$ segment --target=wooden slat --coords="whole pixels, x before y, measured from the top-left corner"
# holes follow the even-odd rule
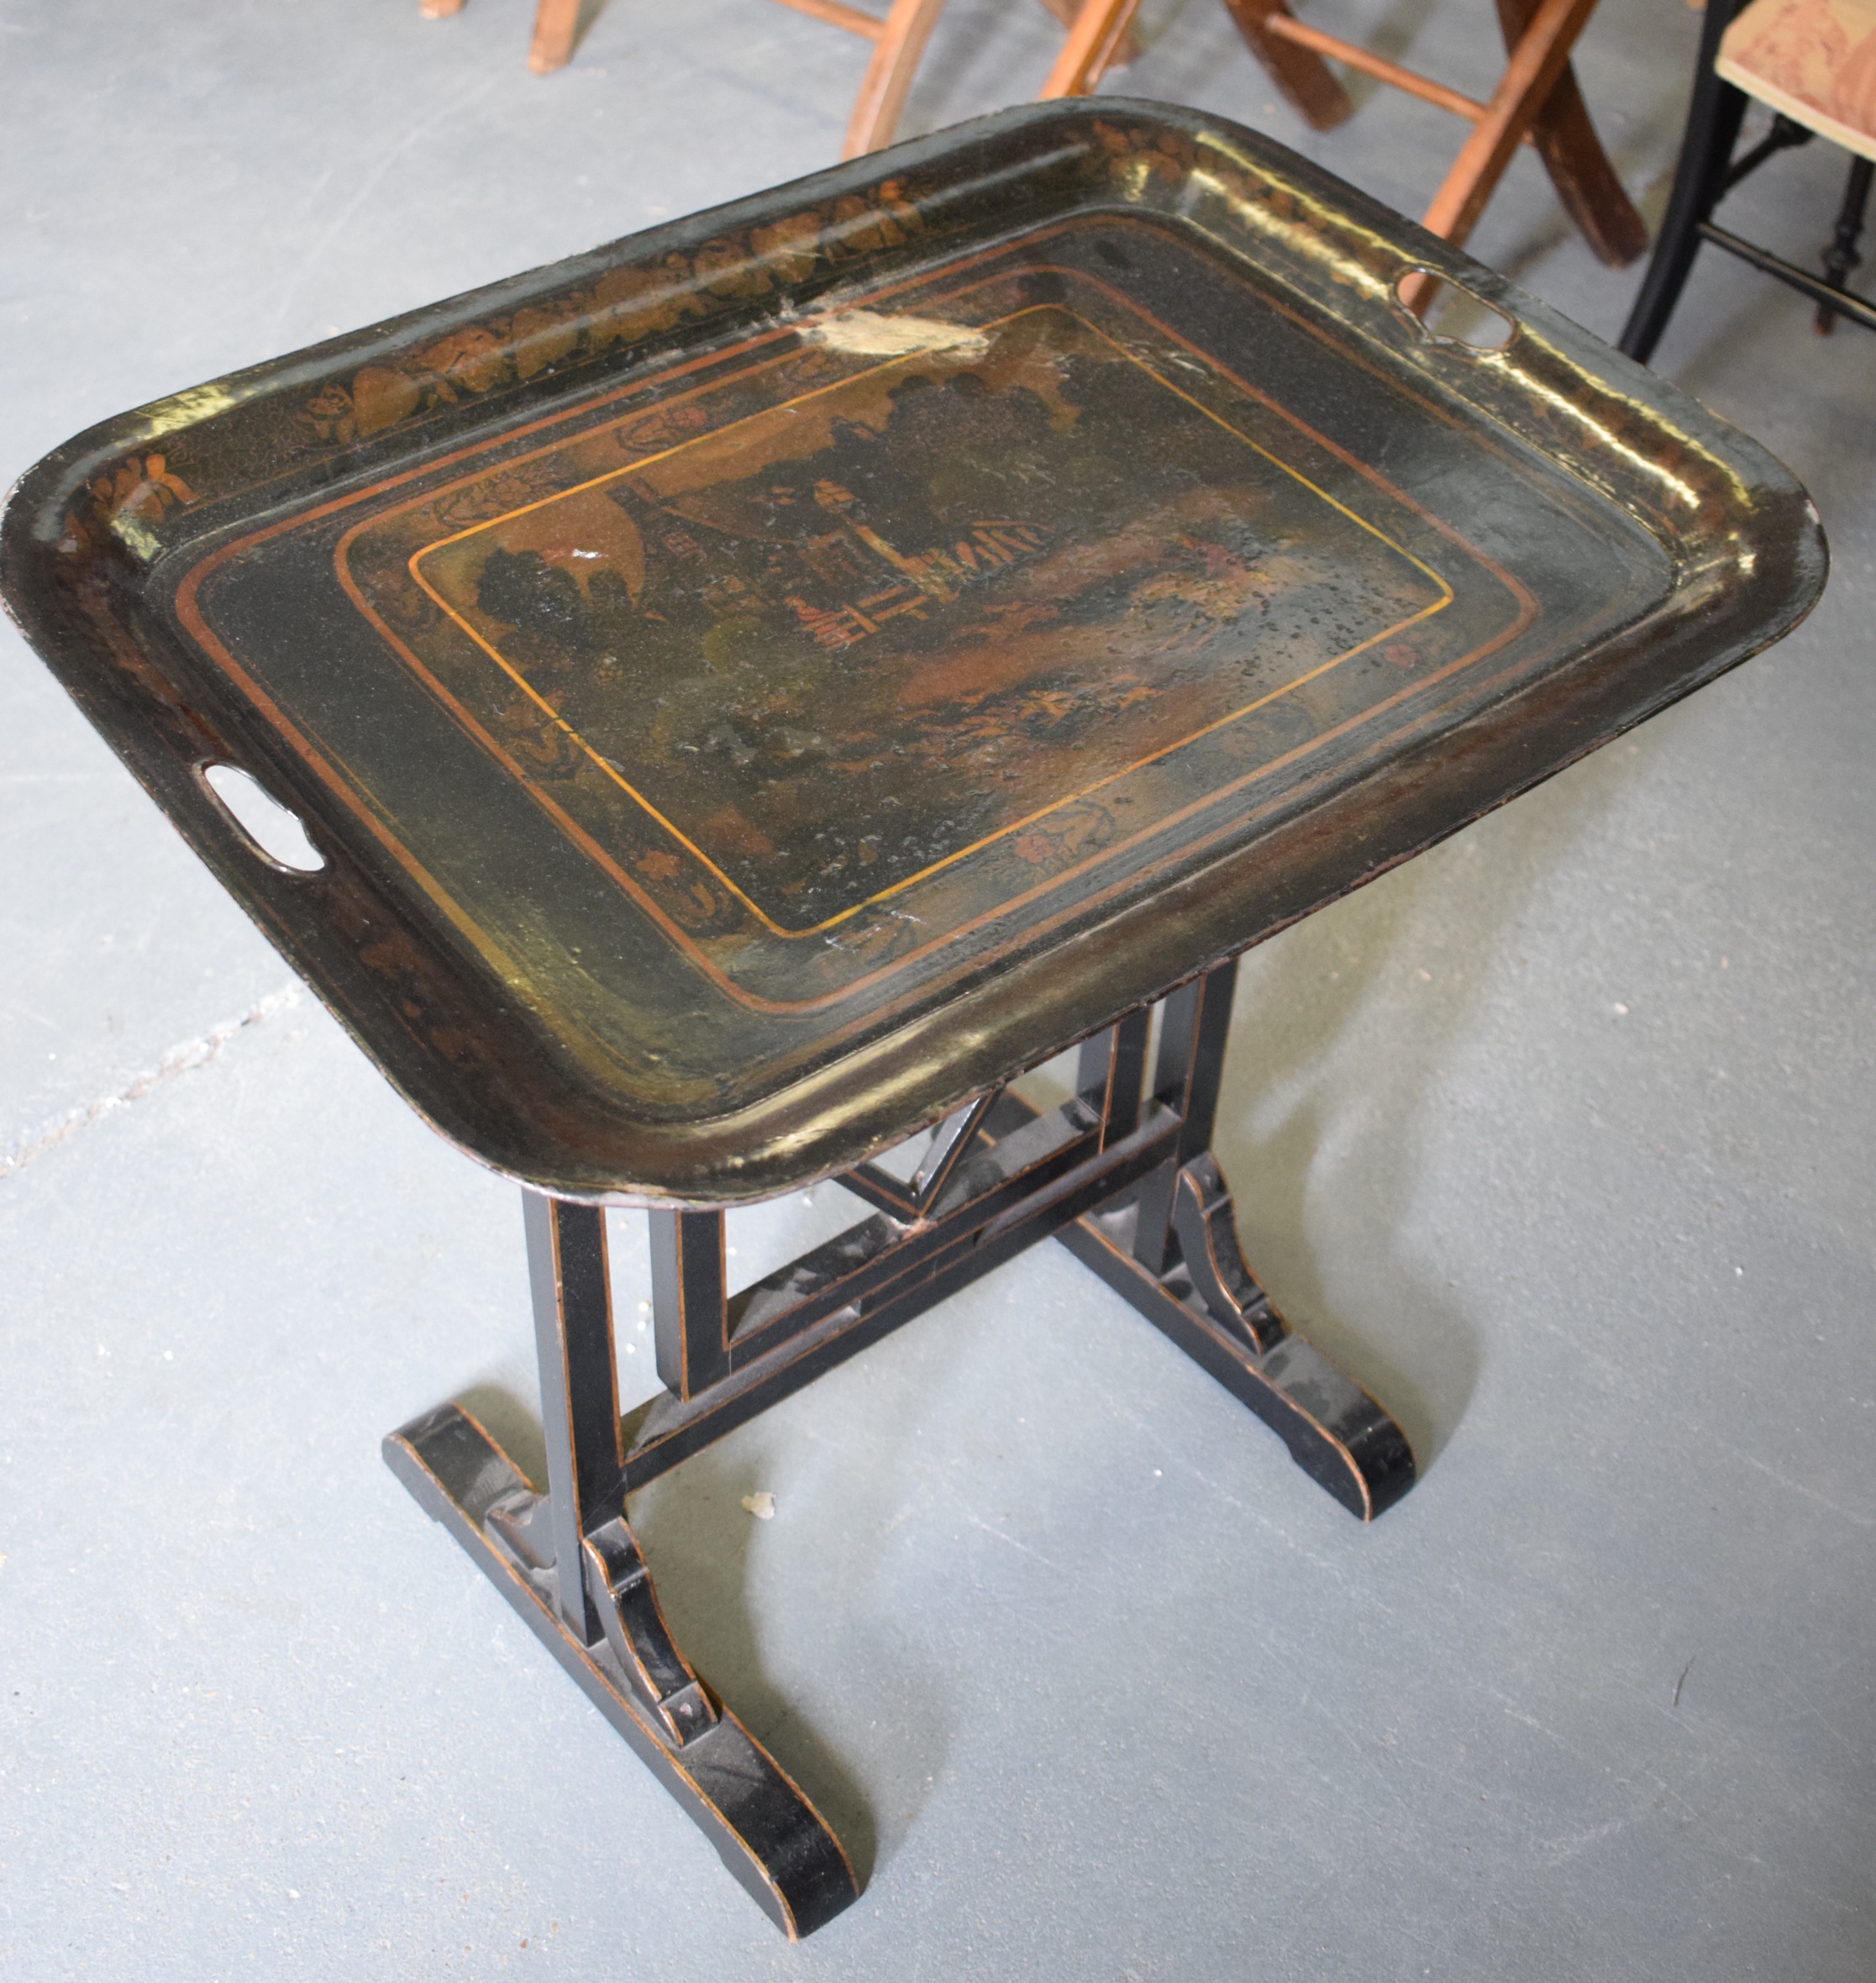
[[[852,113],[842,155],[849,160],[880,148],[891,142],[919,60],[945,0],[896,0],[884,21]]]
[[[777,3],[877,43],[887,24],[882,18],[843,3],[843,0],[777,0]]]
[[[1458,246],[1467,239],[1520,141],[1527,134],[1532,118],[1565,68],[1573,44],[1595,8],[1595,0],[1544,0],[1510,59],[1485,114],[1474,126],[1423,218],[1422,225]]]
[[[1359,45],[1313,27],[1287,14],[1274,13],[1265,16],[1261,24],[1264,33],[1301,45],[1469,121],[1476,122],[1486,114],[1487,105],[1391,61]]]
[[[1265,17],[1264,31],[1321,53],[1438,108],[1475,124],[1487,113],[1487,105],[1378,55],[1363,47],[1313,28],[1284,13]],[[1521,142],[1535,146],[1537,139],[1527,131]]]
[[[1039,95],[1038,100],[1086,95],[1096,88],[1127,33],[1140,0],[1085,0]]]

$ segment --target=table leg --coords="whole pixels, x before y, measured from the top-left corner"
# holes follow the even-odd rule
[[[457,1405],[443,1405],[386,1439],[386,1460],[431,1516],[450,1529],[486,1574],[706,1833],[731,1871],[791,1939],[813,1931],[856,1899],[859,1884],[838,1839],[796,1785],[697,1676],[673,1641],[625,1512],[615,1355],[602,1211],[526,1191],[524,1200],[549,1479],[545,1494],[527,1480],[483,1427]]]
[[[581,0],[539,0],[531,40],[528,66],[537,74],[549,74],[568,64],[572,55]]]
[[[1140,0],[1081,0],[1069,33],[1037,100],[1092,94],[1107,68],[1117,60],[1118,49],[1129,34],[1131,23]]]
[[[891,144],[920,58],[946,0],[895,0],[883,22],[851,113],[841,155],[843,160],[858,157]]]
[[[1115,40],[1107,64],[1110,68],[1128,66],[1138,58],[1141,50],[1138,41],[1130,29],[1126,29]],[[1040,0],[1040,3],[1067,29],[1075,26],[1080,11],[1080,0]]]
[[[1278,1432],[1299,1466],[1360,1519],[1372,1519],[1405,1495],[1417,1477],[1411,1449],[1396,1423],[1369,1394],[1289,1327],[1244,1261],[1229,1191],[1211,1151],[1236,976],[1235,960],[1194,981],[1164,1001],[1153,1099],[1178,1115],[1180,1127],[1172,1154],[1138,1189],[1062,1228],[1060,1241]]]
[[[1288,1327],[1243,1260],[1228,1192],[1211,1153],[1236,970],[1226,963],[1164,1000],[1151,1092],[1144,1081],[1151,1013],[1129,1013],[1081,1047],[1073,1098],[1045,1112],[1001,1089],[965,1102],[938,1124],[911,1180],[864,1165],[842,1178],[875,1214],[745,1290],[728,1289],[721,1211],[653,1212],[654,1326],[665,1395],[621,1426],[602,1211],[531,1192],[524,1194],[549,1476],[545,1492],[527,1481],[481,1426],[455,1404],[424,1415],[385,1441],[387,1462],[433,1517],[445,1525],[711,1838],[731,1869],[791,1937],[806,1933],[854,1900],[859,1885],[837,1838],[812,1805],[696,1674],[670,1637],[626,1512],[626,1495],[1037,1242],[1054,1234],[1274,1428],[1303,1470],[1357,1516],[1371,1519],[1412,1486],[1415,1462],[1401,1431],[1370,1397]]]

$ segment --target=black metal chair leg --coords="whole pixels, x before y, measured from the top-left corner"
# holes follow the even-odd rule
[[[1721,36],[1745,0],[1707,0],[1691,103],[1669,203],[1647,272],[1620,341],[1620,350],[1643,364],[1651,357],[1674,308],[1700,245],[1701,224],[1708,219],[1724,188],[1747,102],[1744,93],[1721,79],[1714,69]]]
[[[1844,289],[1850,271],[1859,264],[1861,258],[1855,250],[1863,229],[1873,176],[1876,170],[1871,160],[1859,156],[1852,161],[1831,245],[1824,257],[1824,279],[1832,289]],[[1838,313],[1826,304],[1819,304],[1814,326],[1819,335],[1828,335],[1833,330]]]

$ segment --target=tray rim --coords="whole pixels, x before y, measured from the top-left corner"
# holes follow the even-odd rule
[[[1822,532],[1800,487],[1763,449],[1521,291],[1276,145],[1218,117],[1106,96],[1088,103],[1021,107],[604,245],[164,398],[88,428],[22,476],[0,525],[0,592],[23,632],[192,844],[402,1093],[445,1137],[493,1168],[565,1196],[610,1202],[717,1204],[756,1200],[833,1173],[898,1139],[986,1085],[1007,1077],[1419,851],[1781,636],[1815,602],[1826,571]],[[1033,982],[1038,972],[1062,978],[1099,928],[1006,973],[996,994],[1024,1017],[1000,1028],[959,1020],[970,992],[880,1034],[801,1079],[744,1106],[673,1126],[623,1118],[623,1139],[605,1138],[535,1055],[501,1070],[525,1104],[500,1125],[452,1107],[396,1036],[339,989],[304,916],[283,913],[303,879],[272,872],[230,843],[221,812],[197,776],[181,781],[137,716],[168,692],[169,730],[223,755],[223,742],[130,634],[58,609],[57,565],[75,556],[67,523],[74,497],[107,469],[195,424],[360,370],[361,365],[613,269],[644,267],[787,210],[891,186],[974,145],[1055,130],[1069,141],[1101,124],[1143,126],[1220,145],[1328,207],[1400,261],[1455,279],[1512,315],[1520,333],[1490,366],[1469,353],[1458,385],[1512,373],[1515,384],[1546,383],[1534,358],[1580,381],[1585,359],[1625,385],[1629,404],[1675,428],[1779,499],[1774,556],[1763,577],[1756,618],[1723,586],[1708,605],[1710,658],[1605,729],[1586,724],[1580,745],[1502,779],[1494,798],[1445,818],[1413,818],[1411,785],[1437,788],[1439,766],[1400,760],[1374,786],[1395,788],[1394,834],[1351,880],[1291,827],[1255,844],[1265,862],[1279,839],[1295,844],[1291,885],[1228,928],[1200,898],[1226,892],[1243,850],[1195,871],[1153,908],[1182,960],[1176,978],[1138,986],[1097,1014]],[[354,445],[345,481],[371,476],[390,450]],[[1442,758],[1488,750],[1485,739],[1442,738]],[[1632,649],[1656,613],[1609,644]],[[617,1158],[621,1142],[644,1167],[626,1172]],[[1012,1049],[1017,1032],[1048,1045]],[[658,361],[656,350],[632,359],[632,371]],[[1542,682],[1512,702],[1541,701]],[[1605,676],[1623,655],[1598,655]],[[842,1103],[858,1087],[869,1104]]]

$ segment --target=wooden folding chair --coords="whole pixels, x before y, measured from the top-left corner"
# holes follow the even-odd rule
[[[1644,251],[1647,233],[1603,151],[1569,65],[1569,54],[1596,0],[1495,0],[1509,60],[1490,97],[1482,102],[1294,18],[1284,0],[1222,0],[1238,30],[1280,92],[1314,129],[1329,129],[1349,116],[1353,105],[1323,58],[1327,56],[1471,122],[1473,128],[1422,218],[1427,229],[1457,245],[1465,241],[1521,143],[1537,149],[1569,213],[1604,262],[1621,267]],[[946,0],[895,0],[883,17],[838,0],[777,0],[779,3],[871,41],[874,48],[849,122],[841,156],[850,159],[891,142],[919,61]],[[1048,98],[1090,93],[1107,70],[1132,58],[1132,22],[1140,0],[1040,0],[1069,30],[1040,96]],[[539,73],[563,66],[570,55],[581,0],[539,0],[528,64]],[[424,13],[438,17],[459,11],[465,0],[420,0]]]
[[[1496,0],[1496,11],[1509,60],[1489,99],[1481,102],[1294,18],[1283,0],[1224,0],[1244,38],[1285,96],[1315,129],[1328,129],[1349,113],[1348,99],[1322,59],[1325,55],[1471,122],[1474,127],[1422,218],[1427,229],[1458,245],[1467,239],[1520,144],[1530,143],[1537,151],[1568,213],[1600,259],[1613,267],[1625,266],[1646,249],[1647,229],[1621,187],[1594,129],[1569,63],[1570,51],[1593,11],[1596,0]]]
[[[779,3],[872,41],[874,48],[850,119],[841,156],[853,157],[891,144],[919,61],[946,0],[896,0],[883,17],[837,0],[779,0]],[[1070,32],[1042,95],[1049,97],[1089,93],[1108,68],[1127,62],[1138,52],[1129,29],[1137,0],[1039,0]],[[539,0],[528,66],[543,75],[564,66],[570,58],[581,0]],[[465,0],[420,0],[422,13],[440,18],[460,12]]]
[[[1466,240],[1520,143],[1537,149],[1568,212],[1600,257],[1612,266],[1625,266],[1647,248],[1647,233],[1603,150],[1569,65],[1569,54],[1596,0],[1495,0],[1509,60],[1490,98],[1482,102],[1294,18],[1284,0],[1222,0],[1243,37],[1285,97],[1316,129],[1331,129],[1350,115],[1353,105],[1323,58],[1327,56],[1471,122],[1474,127],[1423,217],[1423,225],[1458,245]],[[843,156],[852,156],[890,142],[917,61],[944,0],[897,0],[883,22],[838,0],[780,0],[781,3],[875,38],[875,51],[850,124]],[[1076,96],[1091,92],[1107,68],[1131,57],[1130,25],[1140,0],[1043,0],[1070,29],[1041,97]]]
[[[877,16],[838,0],[779,0],[779,3],[870,39],[875,45],[848,127],[841,157],[851,158],[891,144],[924,49],[946,0],[896,0],[885,15]],[[1108,68],[1131,60],[1138,51],[1128,27],[1138,0],[1040,0],[1070,32],[1041,96],[1048,97],[1089,93]]]
[[[1353,105],[1323,58],[1327,56],[1471,122],[1474,127],[1423,217],[1423,225],[1458,245],[1467,239],[1520,144],[1537,149],[1568,212],[1600,257],[1612,266],[1625,266],[1645,250],[1648,235],[1600,145],[1570,67],[1569,54],[1596,0],[1495,0],[1508,63],[1490,98],[1482,102],[1294,18],[1283,0],[1222,0],[1240,33],[1278,89],[1313,129],[1329,129],[1349,116]],[[944,0],[898,0],[883,21],[838,0],[780,0],[782,3],[875,39],[875,52],[854,109],[843,155],[850,157],[890,142],[922,50]],[[1109,67],[1131,57],[1130,25],[1140,0],[1043,0],[1071,29],[1041,97],[1089,94]]]

